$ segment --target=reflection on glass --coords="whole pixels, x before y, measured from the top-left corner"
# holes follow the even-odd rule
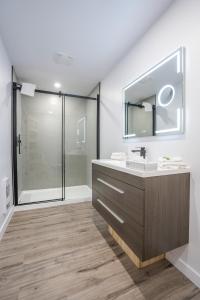
[[[85,193],[84,191],[91,187],[91,160],[96,158],[96,129],[97,109],[97,105],[96,101],[92,100],[74,99],[75,98],[66,97],[65,102],[65,167],[65,177],[66,197],[68,197],[69,193],[80,190],[80,195],[78,193],[78,198],[82,197],[81,193]]]

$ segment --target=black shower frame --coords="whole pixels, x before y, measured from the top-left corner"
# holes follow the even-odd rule
[[[97,116],[96,123],[97,121],[96,128],[96,158],[99,159],[100,157],[100,91],[101,83],[98,84],[98,90],[97,97],[84,96],[80,95],[59,92],[55,92],[44,90],[36,89],[35,92],[45,94],[54,95],[58,96],[62,98],[62,156],[62,198],[60,199],[45,200],[36,202],[32,202],[20,204],[18,201],[18,185],[17,162],[17,90],[21,90],[21,85],[16,82],[13,82],[13,70],[12,73],[12,103],[11,107],[12,111],[12,140],[12,152],[13,186],[13,197],[14,205],[17,206],[35,204],[45,203],[49,202],[62,201],[65,199],[65,97],[78,98],[80,99],[93,100],[97,101]]]

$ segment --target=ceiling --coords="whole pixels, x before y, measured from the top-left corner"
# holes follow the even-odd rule
[[[62,91],[73,93],[78,93],[87,95],[98,82],[102,80],[113,67],[129,50],[134,44],[148,29],[168,7],[174,0],[62,0],[0,0],[0,32],[18,77],[22,81],[35,83],[39,89],[43,89],[54,90],[53,82],[57,81],[62,84]],[[73,57],[71,65],[56,64],[53,58],[56,52],[63,52]]]

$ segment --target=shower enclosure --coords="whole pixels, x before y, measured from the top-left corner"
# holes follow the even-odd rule
[[[88,97],[84,96],[58,93],[40,90],[36,90],[34,97],[22,95],[20,91],[20,85],[14,82],[13,87],[13,153],[15,205],[61,200],[81,201],[91,197],[91,160],[97,158],[99,154],[99,100],[100,86]]]

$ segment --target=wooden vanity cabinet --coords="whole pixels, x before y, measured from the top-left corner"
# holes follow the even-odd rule
[[[188,243],[189,233],[189,204],[190,182],[190,173],[186,173],[148,177],[141,177],[96,164],[92,164],[92,203],[95,208],[103,217],[113,231],[137,257],[142,262],[159,256],[169,251]]]

